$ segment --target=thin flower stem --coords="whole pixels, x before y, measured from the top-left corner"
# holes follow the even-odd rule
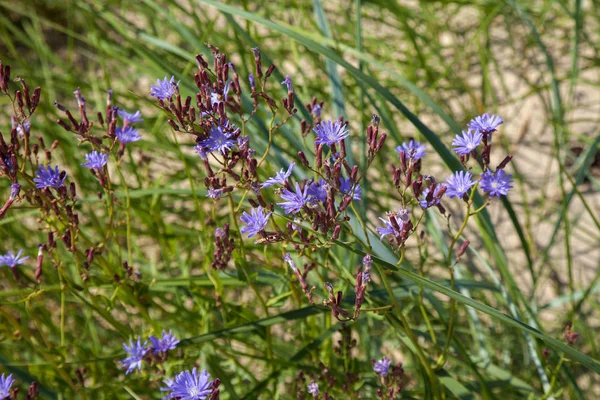
[[[124,188],[126,199],[126,238],[127,246],[128,262],[131,267],[133,264],[132,250],[131,229],[131,217],[130,212],[131,204],[129,190],[128,186],[122,173],[120,167],[120,163],[118,160],[115,164],[115,168],[119,176],[121,183]]]

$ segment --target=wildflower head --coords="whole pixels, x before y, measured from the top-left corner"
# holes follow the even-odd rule
[[[13,386],[14,380],[11,374],[5,377],[5,376],[4,372],[0,377],[0,399],[5,399],[7,398],[12,394],[10,393],[11,389],[12,384]]]
[[[147,342],[142,343],[139,335],[135,343],[131,338],[128,344],[123,342],[123,349],[129,354],[125,359],[121,360],[122,365],[121,369],[126,369],[126,374],[129,374],[137,368],[141,372],[142,365],[142,361],[144,357],[149,350],[147,346]]]
[[[287,75],[284,81],[281,82],[282,85],[286,85],[288,93],[293,93],[293,90],[292,81],[289,75]]]
[[[317,138],[315,141],[316,144],[322,144],[330,146],[340,142],[342,140],[349,136],[349,132],[344,123],[340,121],[322,121],[312,130],[317,134]]]
[[[462,156],[470,154],[474,150],[478,147],[482,140],[483,134],[478,130],[472,130],[470,129],[466,131],[462,131],[462,136],[458,135],[457,134],[455,138],[452,143],[453,149],[458,155]]]
[[[387,219],[379,217],[379,219],[386,225],[383,227],[379,227],[375,229],[380,235],[380,241],[387,235],[400,236],[404,222],[400,219],[396,219],[396,224],[393,224],[390,218],[395,218],[392,216],[388,215]]]
[[[485,113],[481,115],[473,118],[467,126],[471,129],[480,131],[485,134],[490,134],[496,131],[497,127],[503,123],[502,117],[495,115],[489,115]]]
[[[295,186],[295,193],[285,188],[281,196],[286,202],[276,203],[283,208],[286,214],[292,213],[296,213],[300,212],[303,206],[307,203],[308,199],[308,185],[305,185],[304,189],[301,189],[299,184],[296,181]]]
[[[224,190],[220,189],[209,188],[207,193],[206,196],[207,197],[215,200],[221,198],[222,194],[223,196],[223,191]]]
[[[340,191],[342,196],[350,195],[352,193],[353,200],[361,200],[362,190],[359,184],[354,185],[350,178],[340,178]]]
[[[134,113],[131,114],[123,110],[120,109],[117,111],[119,116],[123,119],[124,125],[131,125],[135,123],[142,122],[144,121],[141,117],[141,113],[139,110]]]
[[[462,198],[467,192],[476,182],[472,180],[472,175],[467,171],[458,171],[454,173],[454,174],[447,178],[447,188],[446,195],[451,198],[457,197]]]
[[[18,196],[21,188],[21,185],[17,183],[12,183],[14,184],[11,184],[10,194],[9,196],[11,200],[15,200]]]
[[[211,106],[216,105],[217,105],[222,102],[227,102],[229,90],[230,90],[230,82],[227,82],[224,87],[221,94],[217,91],[213,90],[211,90]]]
[[[171,330],[167,332],[163,330],[162,333],[162,337],[158,338],[154,336],[148,336],[151,343],[150,348],[155,354],[160,353],[164,353],[170,350],[174,350],[179,342],[179,340],[173,335]]]
[[[209,137],[206,139],[198,143],[206,152],[212,152],[217,151],[223,154],[232,149],[237,144],[236,140],[232,138],[232,134],[227,132],[223,126],[213,125],[209,132]]]
[[[481,179],[480,186],[484,192],[496,197],[505,196],[512,187],[512,175],[506,173],[502,168],[492,174],[489,170],[481,175]]]
[[[425,152],[426,146],[415,140],[410,140],[408,143],[404,142],[399,146],[397,146],[395,150],[399,153],[404,151],[406,158],[411,161],[415,162],[423,158],[427,153]]]
[[[108,159],[108,155],[97,151],[93,151],[90,153],[85,155],[87,162],[80,165],[89,168],[98,170],[102,169],[104,165],[106,165]]]
[[[21,255],[23,251],[21,248],[16,255],[9,251],[4,255],[2,257],[0,254],[0,266],[7,266],[13,268],[20,264],[22,264],[29,258],[28,256],[22,257],[21,256]]]
[[[318,200],[318,201],[325,202],[327,199],[329,184],[321,178],[315,182],[311,182],[308,186],[308,192],[307,190],[308,195]]]
[[[437,184],[431,193],[431,185],[423,190],[421,197],[419,200],[419,204],[423,210],[440,204],[441,198],[445,190],[446,186],[442,184]]]
[[[173,75],[169,81],[166,76],[163,80],[157,79],[156,84],[151,86],[150,92],[151,96],[152,96],[158,99],[169,99],[175,94],[177,85],[179,85],[175,81]]]
[[[283,260],[288,263],[290,267],[293,271],[297,271],[297,267],[296,264],[289,253],[287,253],[283,256]]]
[[[66,173],[61,174],[57,165],[54,170],[51,166],[44,167],[40,166],[37,173],[37,177],[32,180],[36,183],[36,188],[43,189],[49,187],[59,188],[63,185],[66,178]]]
[[[252,209],[250,214],[245,212],[239,219],[247,225],[241,229],[241,233],[248,233],[248,237],[251,237],[259,233],[264,230],[272,213],[270,212],[266,213],[262,207],[258,207]]]
[[[384,355],[381,360],[374,362],[373,367],[374,372],[379,375],[383,377],[387,377],[391,363],[391,360],[387,359]]]
[[[126,144],[134,142],[141,140],[141,137],[138,130],[133,128],[130,125],[125,127],[117,127],[115,132],[116,136],[120,143]]]
[[[318,395],[319,393],[319,387],[318,383],[313,380],[312,380],[310,384],[307,387],[309,395],[310,394],[314,395]]]
[[[161,388],[161,391],[170,392],[164,399],[200,400],[204,400],[212,393],[212,381],[210,381],[210,374],[204,369],[199,375],[194,367],[191,371],[184,371],[176,375],[174,379],[168,379],[164,381],[167,387]]]
[[[271,186],[277,184],[284,185],[286,181],[290,176],[295,165],[295,163],[291,163],[286,171],[282,169],[273,177],[268,179],[263,183],[261,184],[261,188],[263,188]]]

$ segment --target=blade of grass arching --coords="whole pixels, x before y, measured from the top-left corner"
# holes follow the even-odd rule
[[[582,183],[597,152],[600,145],[600,135],[594,141],[590,147],[578,158],[583,160],[581,163],[580,168],[575,177],[575,181],[572,183],[573,187],[565,200],[568,207],[576,192],[578,186]],[[548,243],[543,250],[540,266],[540,270],[547,261],[552,247],[559,231],[564,216],[563,213],[559,214]],[[592,218],[595,218],[590,210],[589,212]],[[538,271],[539,274],[542,271]]]
[[[337,64],[331,59],[327,58],[325,61],[327,74],[329,78],[334,117],[335,120],[340,116],[347,120],[345,109],[345,104],[342,83],[337,68]],[[313,8],[317,24],[324,36],[329,39],[332,39],[331,32],[325,15],[320,0],[313,0]],[[350,152],[347,156],[351,156]],[[349,160],[351,165],[353,163]]]
[[[500,290],[513,316],[516,320],[521,321],[521,317],[518,311],[507,292],[489,264],[481,255],[478,251],[472,248],[467,249],[476,255],[476,256],[485,267],[488,274],[496,284]],[[548,394],[551,388],[547,375],[537,353],[535,345],[531,337],[528,333],[524,332],[523,333],[527,342],[529,354],[533,360],[544,390],[544,393]]]
[[[581,32],[583,29],[583,25],[584,19],[582,15],[582,0],[575,0],[575,9],[573,17],[575,21],[575,27],[573,37],[573,43],[572,47],[570,83],[569,97],[573,102],[575,95],[575,88],[579,75],[579,44]]]
[[[554,138],[554,149],[559,167],[558,177],[561,194],[561,202],[565,233],[564,238],[566,258],[569,282],[569,289],[571,294],[575,291],[573,276],[570,237],[570,223],[568,215],[568,210],[567,197],[562,174],[566,173],[563,168],[565,158],[562,149],[566,150],[568,140],[564,126],[564,111],[557,77],[553,58],[543,41],[537,29],[522,6],[516,0],[505,0],[505,3],[511,6],[528,27],[534,39],[544,56],[546,65],[549,71],[551,80],[552,107]]]
[[[600,363],[567,345],[566,344],[515,318],[509,316],[489,306],[467,297],[451,289],[433,281],[422,277],[417,274],[402,268],[398,268],[378,257],[373,257],[373,261],[379,264],[382,268],[394,271],[400,276],[423,286],[423,287],[445,295],[453,299],[462,304],[469,306],[502,322],[505,324],[516,328],[524,333],[528,333],[542,340],[550,347],[565,354],[595,372],[600,373]],[[337,245],[342,246],[353,252],[362,256],[366,255],[366,253],[343,242],[339,241],[334,241]]]
[[[365,110],[365,92],[364,87],[360,84],[359,95],[359,110],[361,110],[360,119],[361,145],[360,151],[361,156],[360,161],[361,165],[367,165],[367,154],[368,152],[367,145],[365,119],[362,110]],[[362,28],[362,21],[361,6],[362,0],[355,0],[355,12],[356,16],[355,29],[355,40],[357,49],[361,52],[363,51]],[[366,178],[362,183],[362,197],[359,206],[359,211],[363,219],[366,219],[366,213],[369,189],[369,182]],[[363,72],[364,68],[363,61],[359,59],[359,70]]]

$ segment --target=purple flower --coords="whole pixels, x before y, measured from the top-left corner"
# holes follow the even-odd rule
[[[440,184],[435,187],[432,198],[429,202],[427,198],[430,191],[430,187],[428,187],[422,192],[422,196],[419,200],[419,204],[423,210],[434,206],[439,204],[441,200],[439,194],[442,189],[445,185]]]
[[[87,162],[81,165],[88,168],[92,169],[96,169],[98,170],[102,168],[106,164],[108,159],[108,155],[106,154],[95,151],[93,151],[90,153],[85,155]]]
[[[285,188],[281,196],[287,202],[276,203],[283,208],[286,214],[293,213],[298,213],[306,203],[308,200],[308,185],[305,185],[304,189],[302,190],[297,182],[295,184],[295,192],[292,192]]]
[[[131,125],[135,123],[142,122],[144,121],[141,117],[141,113],[139,110],[132,114],[129,113],[124,110],[119,109],[118,111],[118,115],[122,117],[124,122],[124,125]]]
[[[169,99],[175,94],[177,85],[179,85],[174,81],[174,77],[173,75],[169,81],[166,76],[163,80],[157,79],[156,86],[152,85],[150,91],[150,95],[158,99]]]
[[[129,346],[125,343],[123,343],[123,349],[127,352],[129,356],[122,360],[121,359],[122,367],[120,368],[127,368],[126,374],[130,373],[137,368],[140,372],[142,367],[142,361],[147,352],[150,350],[147,346],[147,342],[141,343],[141,339],[138,335],[137,342],[134,342],[131,338],[129,342]]]
[[[284,81],[281,82],[282,86],[284,83],[287,87],[288,94],[289,93],[293,93],[293,90],[292,81],[289,75],[287,75]]]
[[[472,186],[476,184],[472,179],[472,175],[467,171],[458,171],[446,179],[447,181],[447,188],[446,195],[451,198],[457,197],[462,198]]]
[[[218,199],[222,196],[223,192],[223,190],[221,189],[217,189],[209,188],[207,193],[206,196],[207,197],[213,199]]]
[[[23,249],[19,250],[17,254],[15,255],[10,251],[9,251],[3,256],[0,255],[0,265],[3,266],[7,266],[13,268],[20,264],[22,264],[29,258],[28,256],[22,257],[21,256]]]
[[[320,104],[316,104],[312,106],[311,112],[314,117],[319,118],[321,117],[322,108]]]
[[[243,222],[247,225],[241,229],[240,233],[248,233],[248,237],[251,237],[255,235],[264,230],[272,213],[271,212],[265,213],[265,211],[262,207],[252,208],[251,214],[244,212],[240,219]]]
[[[295,165],[295,163],[291,163],[288,168],[287,172],[282,169],[273,177],[268,179],[263,183],[261,184],[261,188],[263,188],[271,186],[277,184],[284,185],[286,180],[288,179],[291,174],[292,170]]]
[[[400,219],[396,219],[396,223],[397,222],[400,229],[395,229],[393,225],[390,220],[390,216],[388,215],[387,220],[383,218],[379,217],[379,218],[385,225],[385,227],[379,227],[375,229],[380,235],[380,241],[387,235],[399,236],[401,232],[404,222]]]
[[[31,120],[27,120],[21,124],[18,123],[17,119],[13,116],[11,116],[11,120],[12,128],[16,130],[19,136],[19,137],[23,137],[25,132],[26,133],[30,133],[31,124]]]
[[[503,121],[501,117],[496,115],[488,115],[486,112],[482,115],[478,116],[471,120],[467,126],[474,130],[478,130],[485,134],[490,134],[494,132],[499,125],[503,124]]]
[[[160,339],[154,336],[148,336],[151,343],[150,348],[155,354],[160,353],[165,353],[170,350],[174,350],[179,342],[179,340],[173,335],[171,329],[167,333],[164,329],[162,332],[162,336]]]
[[[14,380],[11,373],[6,378],[4,372],[0,377],[0,399],[5,399],[7,398],[12,394],[10,393],[11,389],[12,384],[13,386]]]
[[[236,140],[231,138],[232,135],[230,133],[226,132],[224,128],[220,126],[213,125],[210,130],[208,138],[198,143],[205,151],[212,152],[217,151],[223,154],[232,149],[236,144]]]
[[[496,173],[491,174],[489,170],[481,175],[481,181],[480,186],[485,193],[489,193],[491,197],[492,196],[499,197],[503,195],[507,195],[508,191],[512,188],[512,178],[511,180],[512,175],[506,174],[504,170],[500,169],[495,172]]]
[[[308,185],[308,192],[307,190],[308,195],[313,197],[322,202],[326,202],[329,188],[329,184],[324,180],[321,177],[317,182],[313,182]]]
[[[224,87],[223,92],[224,93],[220,93],[216,91],[211,90],[211,107],[222,102],[227,102],[228,97],[228,93],[230,89],[230,82],[227,82]]]
[[[296,264],[289,253],[287,253],[283,256],[283,260],[288,263],[290,267],[293,271],[297,271],[297,267]]]
[[[457,154],[462,156],[466,155],[470,153],[478,147],[482,140],[483,134],[478,130],[472,130],[470,129],[466,131],[462,131],[462,137],[457,134],[455,138],[452,143],[453,149]]]
[[[212,381],[210,381],[210,375],[205,369],[198,375],[195,368],[191,371],[184,371],[177,375],[176,375],[174,379],[168,379],[164,381],[167,387],[161,389],[161,391],[170,391],[171,393],[166,396],[165,399],[196,400],[204,400],[212,393]]]
[[[21,185],[17,183],[12,183],[11,186],[10,194],[9,196],[11,200],[15,200],[18,196],[21,188]]]
[[[379,375],[385,378],[388,374],[390,365],[391,365],[391,360],[387,359],[384,355],[383,358],[380,360],[374,363],[373,368],[374,372]]]
[[[343,197],[352,193],[352,200],[361,200],[362,190],[360,184],[353,185],[350,178],[340,178],[340,195]]]
[[[315,141],[316,144],[324,144],[330,146],[334,144],[339,142],[345,138],[349,136],[349,132],[344,124],[340,121],[322,121],[312,130],[317,134],[317,138]]]
[[[116,127],[116,136],[119,141],[124,144],[135,142],[141,140],[141,136],[139,135],[139,131],[132,127],[128,126],[123,128],[121,127]]]
[[[36,188],[42,189],[44,188],[51,187],[58,188],[62,186],[66,177],[66,173],[62,177],[57,165],[54,170],[49,166],[46,167],[40,166],[37,173],[37,177],[32,180],[36,183]]]
[[[415,140],[410,140],[408,143],[404,142],[399,146],[396,147],[395,151],[399,153],[404,150],[407,159],[413,162],[415,162],[420,159],[424,157],[427,153],[425,152],[426,146]]]
[[[313,379],[310,384],[307,387],[309,395],[310,394],[314,395],[318,395],[319,393],[319,385]]]
[[[256,89],[256,84],[255,79],[253,74],[249,74],[248,78],[251,88],[252,89]]]

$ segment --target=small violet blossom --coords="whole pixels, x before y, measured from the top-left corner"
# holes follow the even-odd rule
[[[293,93],[293,90],[292,81],[289,75],[287,75],[284,81],[281,82],[282,85],[286,84],[287,88],[288,93]]]
[[[230,82],[227,82],[224,87],[223,92],[224,93],[219,93],[216,91],[211,90],[211,107],[215,105],[216,104],[217,105],[222,102],[227,102],[229,90],[230,90]]]
[[[474,118],[470,122],[467,126],[471,129],[480,131],[485,134],[490,134],[496,131],[496,128],[500,125],[504,123],[501,117],[496,115],[489,115],[485,113],[481,115]]]
[[[291,163],[286,171],[285,172],[283,168],[273,177],[268,179],[263,183],[261,184],[261,188],[263,188],[271,186],[277,184],[284,185],[286,181],[290,176],[295,165],[295,163]]]
[[[312,380],[310,384],[307,387],[309,395],[310,394],[314,395],[318,395],[319,393],[319,387],[318,383],[313,380]]]
[[[389,372],[389,368],[391,364],[391,360],[387,359],[384,355],[381,360],[375,362],[373,366],[373,369],[375,373],[383,377],[387,376]]]
[[[308,195],[322,202],[326,202],[329,188],[329,184],[321,178],[316,182],[311,182],[308,186]]]
[[[340,195],[343,197],[351,194],[354,185],[354,188],[352,198],[354,200],[361,200],[362,190],[360,184],[353,185],[350,178],[340,178]]]
[[[492,174],[489,170],[481,175],[481,181],[480,186],[485,193],[489,193],[491,197],[492,196],[499,197],[503,195],[507,195],[509,190],[512,188],[512,175],[506,174],[504,170],[501,169]]]
[[[404,151],[406,158],[412,162],[415,162],[424,157],[427,153],[425,151],[427,147],[419,142],[411,139],[408,143],[404,142],[399,146],[396,147],[395,151],[399,153]]]
[[[296,181],[295,186],[295,193],[285,188],[281,196],[286,202],[276,203],[283,208],[286,214],[293,213],[298,213],[307,202],[308,200],[308,185],[305,185],[304,189],[301,189],[299,184]]]
[[[157,79],[156,86],[152,85],[150,91],[150,95],[158,99],[169,99],[175,94],[177,85],[176,81],[173,75],[169,81],[166,76],[163,80]]]
[[[92,169],[100,170],[107,162],[108,160],[108,155],[97,151],[93,151],[90,153],[85,155],[87,162],[80,165]]]
[[[451,198],[457,197],[462,198],[472,186],[476,184],[476,182],[472,180],[472,175],[467,171],[458,171],[454,173],[454,174],[447,178],[447,188],[446,195]]]
[[[441,199],[440,197],[440,193],[442,189],[446,185],[440,184],[434,188],[432,199],[429,202],[427,199],[430,191],[430,187],[427,187],[422,193],[421,199],[419,199],[419,204],[423,210],[434,206],[440,204]]]
[[[478,130],[474,131],[470,129],[466,131],[462,131],[462,137],[457,134],[455,138],[452,143],[453,149],[458,155],[463,156],[470,154],[474,150],[478,147],[482,140],[483,134]]]
[[[170,392],[164,399],[196,400],[204,400],[212,393],[212,381],[210,381],[210,375],[205,369],[198,375],[195,367],[191,371],[184,371],[176,375],[174,379],[168,379],[164,381],[166,387],[161,389],[161,391]]]
[[[162,332],[162,337],[158,338],[154,336],[148,336],[151,343],[150,348],[155,354],[161,353],[165,353],[170,350],[174,350],[179,342],[179,340],[173,335],[171,329],[167,333],[164,329]]]
[[[59,188],[63,185],[66,178],[66,173],[62,177],[57,165],[53,171],[51,166],[44,167],[40,166],[37,173],[37,177],[32,180],[36,183],[36,188],[43,189],[49,187]]]
[[[218,126],[213,125],[209,132],[209,137],[197,144],[205,151],[212,152],[217,151],[224,154],[231,149],[236,146],[236,139],[231,138],[232,134],[225,131],[224,127]]]
[[[126,144],[134,142],[141,140],[141,137],[138,130],[128,126],[124,127],[116,127],[115,133],[117,138],[120,143]]]
[[[342,140],[349,136],[349,132],[345,125],[340,121],[322,121],[312,130],[316,133],[317,137],[315,141],[316,144],[322,144],[330,146],[340,142]]]
[[[10,251],[7,252],[4,256],[0,255],[0,266],[7,266],[12,268],[16,267],[16,266],[24,263],[29,257],[30,256],[20,257],[23,251],[22,249],[18,251],[16,255],[14,254]]]
[[[251,237],[259,233],[264,230],[272,213],[271,212],[265,213],[265,211],[262,207],[258,207],[252,209],[250,214],[244,212],[239,219],[247,225],[241,229],[241,233],[248,233],[248,237]]]
[[[222,196],[223,192],[223,190],[221,189],[217,189],[209,188],[207,193],[206,196],[207,197],[213,199],[218,199]]]
[[[11,394],[11,386],[13,385],[14,381],[12,374],[9,375],[5,377],[5,376],[4,372],[0,377],[0,399],[4,399],[8,398]]]
[[[122,368],[126,368],[126,374],[129,374],[137,368],[140,372],[142,368],[142,361],[147,352],[150,350],[147,346],[147,342],[141,343],[141,339],[138,335],[137,341],[135,343],[131,338],[129,342],[129,346],[125,343],[123,343],[123,349],[128,353],[128,357],[122,360],[121,359]]]
[[[123,118],[124,125],[131,125],[135,123],[142,122],[144,121],[141,117],[141,113],[139,110],[132,114],[127,112],[124,110],[119,109],[117,114]]]

